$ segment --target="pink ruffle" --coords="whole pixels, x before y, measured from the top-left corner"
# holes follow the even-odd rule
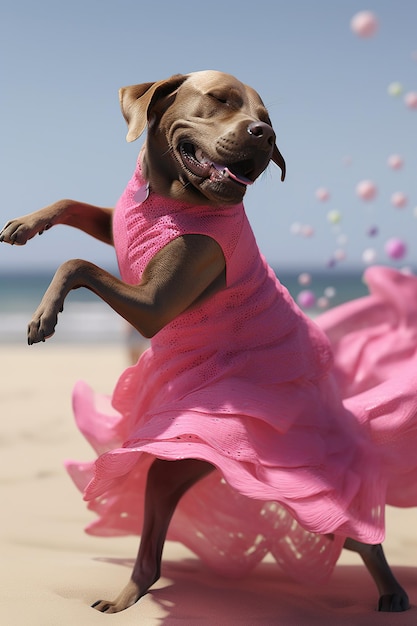
[[[268,396],[268,387],[252,389],[248,381],[214,379],[206,395],[203,389],[182,396],[177,393],[173,404],[168,384],[163,395],[158,395],[158,368],[152,369],[155,358],[151,348],[136,365],[123,372],[111,400],[97,396],[82,382],[74,389],[74,410],[78,425],[99,456],[95,462],[83,464],[69,461],[67,469],[97,517],[87,531],[99,535],[140,534],[143,516],[143,499],[147,470],[155,457],[167,459],[194,458],[209,460],[218,470],[198,483],[183,497],[171,523],[169,537],[182,542],[219,573],[239,576],[255,566],[269,551],[291,576],[304,580],[325,578],[333,569],[346,535],[373,544],[383,540],[384,502],[409,507],[417,503],[417,459],[415,451],[417,392],[417,279],[386,268],[372,268],[365,274],[371,295],[326,312],[316,320],[329,337],[335,354],[335,376],[309,386],[306,381],[282,383],[280,397]],[[228,402],[221,411],[215,401],[227,393]],[[321,407],[312,421],[305,406]],[[273,409],[283,420],[270,418]],[[287,406],[292,419],[285,420]],[[335,533],[333,541],[326,534]]]
[[[365,272],[364,279],[370,291],[370,295],[337,307],[320,316],[316,321],[329,337],[334,352],[336,378],[345,405],[369,432],[380,454],[388,482],[387,503],[395,506],[408,507],[417,505],[417,457],[415,451],[417,439],[417,278],[387,267],[371,267]]]

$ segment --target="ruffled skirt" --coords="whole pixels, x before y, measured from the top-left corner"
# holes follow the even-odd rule
[[[74,411],[78,426],[99,456],[90,463],[67,462],[68,471],[97,517],[86,531],[99,535],[141,534],[143,503],[147,472],[155,457],[174,461],[191,457],[211,462],[217,469],[190,489],[181,500],[170,525],[169,538],[182,542],[215,570],[226,575],[243,575],[270,552],[289,575],[305,581],[323,579],[331,573],[347,536],[370,544],[383,541],[385,502],[407,507],[417,503],[415,442],[417,318],[412,305],[417,302],[417,280],[388,269],[372,268],[366,277],[372,295],[325,313],[318,321],[331,340],[335,353],[335,372],[313,384],[304,380],[281,383],[278,389],[260,388],[238,378],[220,379],[174,399],[161,391],[152,348],[122,374],[111,399],[96,395],[85,383],[79,382],[74,391]]]

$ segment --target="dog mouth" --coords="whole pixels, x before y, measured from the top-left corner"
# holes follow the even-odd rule
[[[194,175],[202,179],[208,179],[213,182],[225,182],[228,178],[236,183],[245,187],[252,184],[255,181],[248,177],[249,172],[253,169],[253,164],[248,160],[239,161],[231,165],[220,164],[213,161],[199,148],[190,142],[182,142],[179,147],[179,152],[183,164],[186,169]]]

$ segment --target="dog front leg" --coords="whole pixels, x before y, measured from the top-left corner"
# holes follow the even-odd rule
[[[69,291],[82,284],[81,274],[84,262],[80,260],[74,259],[63,263],[57,270],[30,322],[28,326],[28,344],[31,345],[42,341],[43,342],[54,334],[56,325],[58,320],[58,314],[63,311],[64,303],[66,297]]]
[[[168,461],[157,459],[153,462],[148,474],[145,498],[145,515],[139,550],[130,581],[114,601],[99,600],[91,606],[102,613],[117,613],[131,606],[139,600],[160,577],[162,552],[169,524],[176,507],[180,499],[188,489],[214,469],[212,465],[204,461],[189,459],[174,461]]]
[[[8,221],[0,233],[0,242],[8,243],[12,245],[24,245],[37,234],[41,234],[52,227],[59,224],[71,226],[81,230],[105,243],[112,244],[112,209],[99,207],[68,199],[63,199],[37,211]]]
[[[387,561],[381,544],[373,545],[365,544],[348,538],[345,542],[344,547],[359,554],[377,586],[380,596],[378,604],[378,611],[391,612],[401,612],[409,609],[409,600],[407,594],[395,578]]]

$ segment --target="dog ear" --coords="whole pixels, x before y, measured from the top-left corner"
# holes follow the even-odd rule
[[[155,102],[160,99],[174,93],[183,82],[187,79],[187,75],[183,75],[177,74],[168,79],[156,82],[146,83],[124,87],[119,90],[119,97],[121,109],[124,117],[128,125],[128,131],[126,139],[129,142],[135,141],[144,131],[148,121],[150,111]]]
[[[281,170],[281,181],[284,181],[286,174],[286,165],[285,161],[278,148],[275,143],[271,159]]]

